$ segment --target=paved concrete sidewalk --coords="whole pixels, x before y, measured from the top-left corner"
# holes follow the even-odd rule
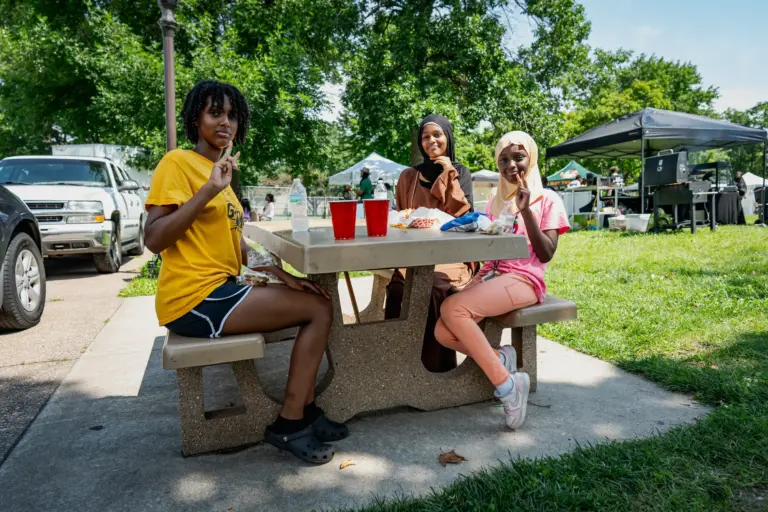
[[[420,494],[452,482],[457,476],[511,457],[534,457],[564,453],[581,444],[651,435],[705,414],[708,410],[685,396],[667,392],[646,381],[603,362],[542,339],[539,346],[539,391],[530,396],[529,417],[524,428],[514,433],[504,429],[501,409],[485,403],[428,413],[408,410],[387,411],[350,421],[351,437],[337,444],[335,462],[321,467],[309,466],[264,444],[235,453],[181,458],[175,374],[159,369],[163,330],[156,326],[152,298],[127,299],[74,367],[0,469],[3,509],[9,512],[36,510],[153,511],[157,510],[232,511],[295,511],[365,505],[374,495],[385,496]],[[260,375],[277,392],[284,384],[290,342],[269,346],[267,359],[259,362]],[[220,404],[231,385],[231,372],[216,367],[209,375],[219,386],[205,400]],[[442,467],[438,462],[439,453],[454,449],[469,460],[461,465]],[[339,462],[351,459],[356,464],[340,471]]]
[[[0,464],[17,440],[70,369],[73,363],[96,336],[121,303],[118,293],[134,275],[128,273],[136,271],[151,255],[148,251],[144,256],[130,259],[116,274],[98,274],[90,259],[48,259],[45,263],[47,278],[47,295],[45,308],[40,324],[30,329],[13,332],[0,332]]]

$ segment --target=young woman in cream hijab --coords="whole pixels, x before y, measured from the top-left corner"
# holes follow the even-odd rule
[[[435,336],[442,345],[472,357],[496,387],[496,395],[503,402],[507,428],[516,429],[522,425],[525,419],[530,382],[528,374],[517,372],[517,357],[513,346],[503,346],[500,352],[491,347],[477,323],[484,318],[497,316],[540,302],[545,294],[544,273],[557,248],[558,237],[570,229],[564,206],[557,193],[543,188],[537,164],[539,150],[534,140],[525,132],[516,131],[505,134],[496,145],[495,157],[500,176],[496,195],[488,202],[486,212],[493,219],[504,215],[515,233],[527,237],[530,258],[486,262],[471,285],[459,293],[447,298],[441,309],[441,317],[436,327]]]

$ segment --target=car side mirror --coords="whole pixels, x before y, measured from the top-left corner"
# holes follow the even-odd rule
[[[139,184],[135,181],[133,180],[126,180],[122,182],[122,183],[118,188],[118,190],[122,192],[125,191],[135,191],[140,189],[141,188]]]

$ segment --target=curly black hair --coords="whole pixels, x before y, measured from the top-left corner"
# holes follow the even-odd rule
[[[223,108],[225,96],[229,98],[233,111],[238,123],[238,128],[233,142],[237,144],[244,143],[250,123],[250,111],[248,103],[242,93],[233,85],[216,81],[206,80],[197,83],[186,96],[182,110],[182,116],[185,135],[191,142],[197,144],[199,137],[197,123],[210,97],[212,106]]]

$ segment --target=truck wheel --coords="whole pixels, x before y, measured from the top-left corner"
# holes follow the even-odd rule
[[[142,221],[141,223],[138,239],[138,245],[132,249],[127,252],[128,255],[133,256],[142,256],[144,252],[145,248],[144,229]]]
[[[0,329],[27,329],[39,323],[45,304],[46,291],[45,272],[42,255],[34,241],[26,233],[18,233],[11,241],[2,263],[3,274],[4,278],[0,291],[3,295],[3,305],[0,314]]]
[[[110,240],[109,250],[104,253],[94,255],[94,263],[96,268],[99,273],[114,273],[118,271],[122,263],[122,250],[119,231],[119,227],[114,224]]]

